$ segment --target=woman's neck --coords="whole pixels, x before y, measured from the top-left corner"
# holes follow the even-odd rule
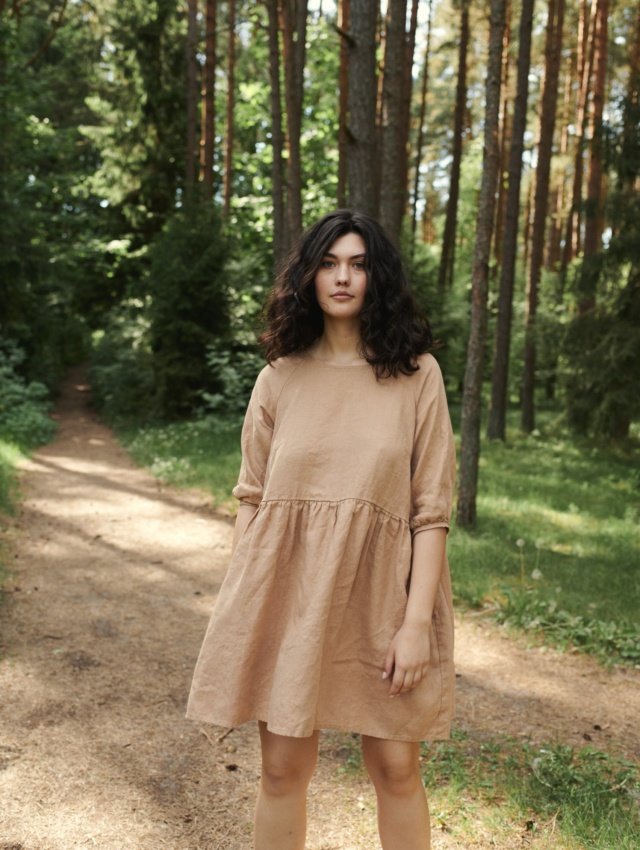
[[[327,321],[325,316],[325,324],[323,334],[315,345],[313,351],[316,358],[333,363],[346,363],[361,360],[361,342],[360,323],[348,323],[340,322],[336,323]]]

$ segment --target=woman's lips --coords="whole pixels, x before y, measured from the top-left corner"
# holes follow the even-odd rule
[[[346,293],[336,293],[330,296],[330,297],[337,300],[348,300],[354,297]]]

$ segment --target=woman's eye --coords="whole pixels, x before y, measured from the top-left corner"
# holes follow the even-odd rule
[[[354,268],[359,271],[363,271],[364,269],[364,263],[362,262],[358,262],[354,263]]]
[[[330,260],[326,260],[322,262],[321,267],[324,268],[332,268],[334,263]]]

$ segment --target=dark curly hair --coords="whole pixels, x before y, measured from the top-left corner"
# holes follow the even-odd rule
[[[344,209],[327,214],[306,231],[284,261],[268,298],[263,316],[267,328],[258,338],[267,362],[271,363],[281,357],[307,350],[323,334],[324,318],[315,296],[315,275],[324,257],[336,240],[348,233],[358,233],[366,245],[365,262],[367,281],[361,319],[361,354],[373,368],[378,378],[414,373],[417,369],[416,357],[433,347],[433,338],[427,319],[421,314],[409,289],[399,252],[376,220],[363,213]]]

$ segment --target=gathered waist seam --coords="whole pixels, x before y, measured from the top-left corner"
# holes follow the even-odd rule
[[[302,504],[337,505],[349,502],[354,502],[360,504],[367,505],[373,508],[378,512],[386,515],[408,526],[410,522],[405,518],[400,516],[384,508],[369,500],[353,497],[332,500],[330,499],[282,498],[263,498],[260,505],[275,504],[285,504],[298,505]]]

